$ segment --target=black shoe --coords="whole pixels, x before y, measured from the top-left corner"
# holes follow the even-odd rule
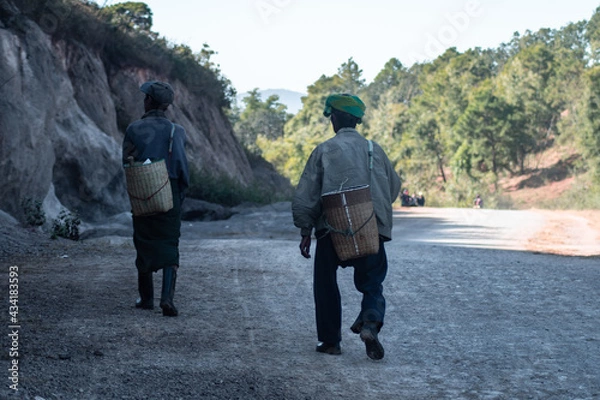
[[[153,299],[149,300],[142,300],[142,298],[138,298],[135,302],[135,308],[150,310],[153,310],[154,308]]]
[[[173,316],[173,317],[178,315],[178,311],[174,305],[173,302],[177,273],[175,266],[163,267],[163,272],[162,291],[161,295],[160,306],[162,310],[163,316]]]
[[[140,296],[135,303],[136,308],[151,310],[154,308],[154,302],[153,281],[152,272],[146,273],[140,273],[138,270],[138,289]]]
[[[355,321],[350,328],[352,332],[356,334],[360,334],[363,326],[362,315],[359,315]]]
[[[316,350],[318,352],[333,355],[340,355],[341,353],[341,348],[339,343],[334,343],[336,344],[321,342],[317,345]]]
[[[384,349],[378,338],[377,328],[375,324],[367,323],[363,327],[360,333],[361,340],[365,343],[366,351],[368,357],[374,360],[381,360],[384,356]]]

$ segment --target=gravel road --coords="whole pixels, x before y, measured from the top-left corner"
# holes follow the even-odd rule
[[[11,362],[18,360],[18,392],[9,388],[9,378],[0,389],[1,399],[328,399],[600,399],[600,244],[597,228],[575,215],[534,211],[505,211],[420,208],[397,210],[393,241],[387,245],[390,268],[384,287],[388,308],[381,340],[387,352],[383,361],[368,360],[361,340],[348,329],[344,330],[341,357],[315,353],[316,338],[312,294],[312,261],[300,257],[298,232],[291,223],[288,203],[250,210],[224,221],[184,223],[181,246],[182,260],[176,295],[179,318],[163,318],[159,310],[144,311],[133,308],[136,290],[133,246],[129,237],[112,235],[78,242],[50,241],[42,234],[4,225],[0,230],[1,265],[6,275],[11,265],[19,268],[19,318],[18,357],[10,356],[8,301],[3,314],[4,344],[0,357],[7,379]],[[343,325],[348,328],[359,310],[360,297],[353,287],[351,269],[340,269],[338,274],[343,303]],[[566,233],[555,232],[558,223]]]

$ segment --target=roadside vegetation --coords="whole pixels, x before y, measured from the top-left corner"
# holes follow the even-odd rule
[[[211,60],[215,52],[206,43],[198,53],[187,46],[170,42],[153,30],[153,12],[144,2],[125,2],[103,7],[92,1],[84,0],[47,0],[42,2],[32,1],[15,1],[16,5],[22,13],[33,20],[55,40],[63,40],[88,47],[98,52],[107,69],[137,67],[158,71],[169,79],[181,81],[190,93],[206,98],[221,108],[225,113],[229,113],[236,94],[229,80],[222,75],[219,67]],[[245,187],[228,175],[216,175],[208,168],[202,171],[193,171],[190,195],[199,199],[230,206],[245,202],[266,203],[280,199],[275,192],[262,187],[257,181]],[[53,236],[74,238],[78,236],[78,216],[61,215],[53,226]],[[39,221],[39,205],[30,199],[22,204],[31,224],[43,225]],[[16,18],[11,22],[25,30],[25,19]],[[124,130],[129,121],[120,121],[119,127]]]
[[[572,185],[558,198],[538,201],[540,207],[598,208],[600,196],[600,6],[588,20],[571,23],[563,27],[516,33],[497,48],[473,48],[462,53],[451,47],[433,61],[407,66],[395,58],[389,60],[372,82],[366,82],[358,64],[350,57],[333,76],[323,75],[307,88],[302,109],[295,115],[289,114],[276,95],[262,100],[256,89],[244,101],[243,109],[234,105],[235,90],[210,58],[216,53],[207,45],[197,53],[185,45],[171,43],[152,30],[152,11],[144,2],[125,2],[102,8],[90,0],[15,1],[22,12],[34,20],[54,38],[79,42],[97,50],[110,68],[137,66],[160,71],[171,78],[182,81],[191,91],[201,93],[220,105],[230,119],[237,137],[250,156],[263,157],[295,185],[312,148],[334,134],[322,113],[325,97],[334,92],[356,93],[367,103],[367,113],[359,129],[367,138],[376,140],[387,152],[410,193],[424,192],[429,205],[468,207],[477,193],[483,194],[489,207],[508,208],[518,206],[507,191],[506,181],[535,174],[537,156],[556,146],[570,145],[577,157],[571,160],[572,153],[565,154],[566,175],[541,177],[549,184],[558,179],[572,179]],[[195,180],[213,188],[231,187],[230,194],[215,192],[213,197],[235,203],[238,196],[261,197],[255,189],[241,190],[226,179],[198,172]],[[211,196],[197,189],[205,199]]]
[[[235,179],[227,175],[216,175],[206,170],[200,170],[192,169],[190,172],[190,186],[188,192],[188,196],[192,198],[231,207],[239,205],[243,203],[268,204],[276,202],[289,200],[289,197],[255,181],[248,185],[242,185]]]
[[[506,182],[515,178],[536,175],[536,159],[548,149],[568,145],[571,151],[563,155],[561,175],[541,176],[542,184],[549,185],[557,180],[572,179],[572,184],[558,197],[539,201],[535,206],[554,208],[600,208],[600,7],[588,21],[575,22],[561,28],[517,33],[507,42],[494,49],[473,48],[461,53],[452,47],[431,62],[406,66],[394,58],[388,61],[373,82],[367,83],[362,77],[362,70],[352,58],[342,64],[334,76],[322,76],[308,88],[301,110],[291,118],[281,109],[277,98],[260,99],[257,89],[246,99],[244,112],[233,113],[236,130],[246,147],[263,156],[295,184],[310,153],[315,146],[333,135],[327,120],[322,116],[322,106],[326,97],[333,92],[357,93],[367,104],[367,112],[359,131],[383,146],[401,176],[404,185],[411,193],[424,192],[429,206],[470,206],[477,192],[484,196],[487,207],[510,208],[520,206],[506,189]]]
[[[194,52],[188,46],[172,43],[152,30],[153,22],[151,9],[144,2],[124,2],[100,8],[95,2],[87,0],[52,0],[38,1],[14,1],[19,10],[34,21],[54,38],[83,44],[99,52],[108,69],[136,66],[158,71],[172,79],[176,79],[184,83],[191,93],[200,93],[224,108],[228,108],[235,97],[235,92],[229,80],[222,75],[219,67],[210,58],[216,53],[207,44],[198,52]],[[19,20],[14,20],[13,24],[20,24]]]

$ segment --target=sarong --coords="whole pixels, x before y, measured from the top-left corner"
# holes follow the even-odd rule
[[[173,208],[168,212],[154,215],[133,217],[133,229],[134,227],[133,239],[137,254],[135,264],[140,273],[155,272],[167,266],[179,265],[179,252],[178,248],[180,235],[181,221],[181,203],[179,193],[178,181],[175,179],[171,179],[171,185],[173,197]]]

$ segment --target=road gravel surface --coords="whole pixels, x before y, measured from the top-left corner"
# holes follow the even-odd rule
[[[292,225],[288,202],[261,208],[249,208],[225,221],[183,223],[181,246],[181,265],[175,299],[181,315],[176,318],[163,318],[158,307],[152,312],[133,308],[136,292],[135,252],[125,226],[76,242],[48,239],[46,234],[4,224],[0,229],[0,256],[6,289],[10,266],[18,269],[18,357],[11,355],[8,292],[4,292],[2,369],[6,376],[0,391],[1,399],[311,399],[600,399],[600,243],[596,212],[568,212],[414,208],[395,210],[394,240],[386,245],[390,265],[384,288],[387,304],[386,322],[380,337],[386,351],[383,361],[368,359],[362,341],[348,329],[359,311],[360,297],[353,286],[351,268],[338,270],[343,307],[342,356],[317,354],[312,289],[312,262],[299,255],[299,232]],[[18,392],[10,388],[11,364],[18,360]],[[161,278],[155,275],[156,303]]]

